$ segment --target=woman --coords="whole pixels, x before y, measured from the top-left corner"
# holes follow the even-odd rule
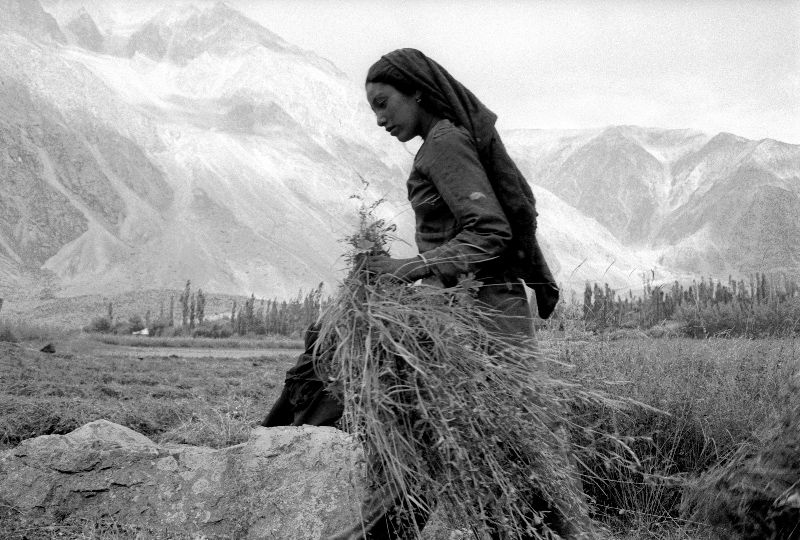
[[[546,319],[558,301],[558,289],[543,258],[535,237],[536,215],[534,198],[526,181],[507,153],[494,126],[496,116],[469,91],[434,61],[415,49],[400,49],[385,55],[369,69],[366,80],[366,96],[379,125],[402,143],[421,136],[423,143],[416,155],[407,184],[408,196],[416,218],[415,238],[419,253],[416,257],[400,259],[386,256],[369,256],[366,261],[369,271],[410,282],[420,279],[450,287],[465,277],[480,282],[475,298],[491,309],[493,329],[513,342],[522,342],[532,336],[532,320],[524,282],[535,291],[539,315]],[[377,494],[363,507],[364,522],[334,538],[412,538],[417,527],[421,530],[428,517],[424,511],[412,516],[401,516],[398,509]],[[572,523],[562,515],[554,516],[549,526],[564,537],[577,538],[576,529],[589,528],[585,513],[578,509]],[[502,531],[496,531],[494,537],[502,539]]]
[[[434,276],[446,286],[454,285],[461,277],[470,275],[482,283],[476,298],[500,313],[495,319],[496,330],[510,336],[529,337],[532,331],[530,310],[522,280],[534,289],[540,316],[548,318],[558,300],[558,289],[542,256],[535,237],[536,217],[535,202],[529,186],[507,153],[494,126],[496,116],[469,91],[434,61],[415,49],[400,49],[384,56],[369,69],[366,82],[367,99],[376,116],[378,124],[403,143],[419,135],[424,141],[415,158],[413,168],[407,184],[409,199],[416,216],[416,241],[420,255],[411,259],[396,259],[380,256],[369,257],[368,266],[372,272],[390,274],[407,281]]]
[[[532,332],[531,315],[522,281],[534,290],[539,317],[548,318],[558,301],[558,289],[539,248],[535,235],[536,219],[535,203],[530,187],[506,151],[494,126],[496,116],[469,91],[434,61],[415,49],[400,49],[384,56],[369,69],[366,82],[367,97],[381,127],[403,143],[419,135],[425,142],[418,152],[408,184],[410,200],[417,217],[416,240],[421,255],[410,259],[371,257],[368,261],[370,271],[393,275],[408,282],[422,278],[451,285],[469,274],[482,283],[477,298],[496,310],[495,329],[514,339],[529,338]],[[317,425],[334,425],[341,414],[341,406],[326,394],[313,369],[316,328],[311,328],[306,336],[306,351],[287,375],[283,392],[261,425],[267,426],[312,424]]]
[[[424,141],[416,156],[407,184],[409,200],[415,213],[418,256],[404,259],[370,255],[366,262],[369,271],[410,282],[420,279],[451,287],[465,277],[480,283],[475,299],[491,308],[493,329],[512,341],[524,341],[532,336],[532,318],[524,283],[534,289],[540,317],[548,318],[558,299],[558,290],[535,239],[536,217],[535,202],[528,184],[507,153],[494,126],[496,116],[439,65],[415,49],[401,49],[385,55],[369,69],[366,82],[366,96],[380,126],[403,143],[419,135]],[[341,415],[341,406],[325,392],[313,369],[315,334],[313,327],[307,335],[306,352],[288,374],[283,394],[263,423],[267,426],[293,424],[333,425]],[[412,516],[399,516],[399,511],[378,494],[363,508],[364,521],[334,538],[412,538],[416,528],[423,528],[428,516],[424,511]],[[574,526],[557,516],[550,525],[566,537],[573,536]]]

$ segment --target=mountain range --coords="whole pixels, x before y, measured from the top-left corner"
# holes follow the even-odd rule
[[[351,81],[328,60],[291,44],[224,3],[170,7],[135,24],[119,25],[98,1],[81,5],[53,0],[0,0],[0,127],[0,296],[112,294],[145,289],[180,288],[187,278],[207,291],[285,298],[322,281],[334,284],[344,267],[342,238],[355,229],[360,201],[384,200],[377,212],[398,225],[397,254],[412,254],[413,217],[405,199],[405,179],[414,157],[376,126],[359,82]],[[665,280],[704,275],[722,276],[757,271],[798,271],[800,261],[800,146],[770,140],[752,141],[730,134],[614,125],[604,129],[562,131],[518,130],[501,133],[507,146],[534,189],[540,214],[538,235],[560,281],[580,289],[586,280],[606,282],[620,290],[640,286],[643,273]]]

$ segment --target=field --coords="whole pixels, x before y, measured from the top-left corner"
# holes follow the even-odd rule
[[[723,460],[744,444],[756,444],[785,409],[785,400],[796,394],[799,352],[797,339],[738,339],[636,338],[614,339],[541,334],[541,348],[553,361],[552,371],[562,377],[621,396],[635,399],[660,410],[633,409],[627,414],[606,414],[602,411],[576,411],[576,422],[592,422],[625,436],[642,461],[639,471],[615,468],[613,464],[584,464],[596,477],[586,476],[585,485],[597,504],[595,518],[609,530],[609,537],[624,539],[691,539],[711,537],[711,526],[682,516],[679,508],[684,487],[700,473]],[[0,450],[10,448],[27,438],[45,434],[67,432],[93,419],[104,418],[137,430],[156,441],[222,447],[245,441],[251,428],[261,420],[280,391],[285,370],[294,363],[298,350],[270,348],[269,342],[205,344],[202,354],[186,356],[182,340],[159,342],[159,347],[171,347],[168,356],[132,355],[129,347],[142,345],[134,341],[103,343],[85,334],[50,336],[32,331],[19,343],[0,342]],[[88,528],[79,538],[101,538],[100,527]],[[51,340],[57,349],[53,354],[38,352],[41,345]],[[55,528],[49,533],[53,538],[65,536]]]

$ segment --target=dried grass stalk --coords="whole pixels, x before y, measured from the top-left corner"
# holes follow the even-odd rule
[[[363,442],[373,487],[399,506],[402,516],[420,510],[429,511],[435,503],[451,522],[483,534],[495,527],[513,538],[552,538],[553,516],[561,515],[587,522],[587,506],[574,475],[575,468],[569,463],[565,427],[569,421],[565,411],[576,405],[619,407],[617,402],[572,384],[546,376],[543,359],[532,342],[513,343],[487,330],[492,313],[473,302],[468,283],[448,289],[401,284],[367,274],[351,252],[354,268],[321,319],[319,350],[317,371],[345,404],[343,427]],[[361,233],[349,238],[350,244],[363,250],[384,251],[387,229],[382,222],[367,222],[362,214]]]

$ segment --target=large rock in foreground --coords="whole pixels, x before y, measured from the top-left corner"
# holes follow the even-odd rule
[[[90,423],[66,435],[50,435],[33,438],[0,455],[0,506],[13,506],[28,522],[46,524],[108,520],[134,527],[149,537],[316,539],[358,520],[358,504],[364,492],[362,454],[346,434],[334,428],[305,427],[254,428],[248,443],[217,450],[190,446],[160,446],[141,434],[103,419]]]

